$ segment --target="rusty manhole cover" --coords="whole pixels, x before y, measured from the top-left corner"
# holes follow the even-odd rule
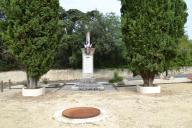
[[[77,108],[72,108],[64,110],[62,113],[63,116],[68,118],[75,119],[82,119],[94,117],[98,116],[100,114],[100,110],[96,108],[90,107],[75,107]]]

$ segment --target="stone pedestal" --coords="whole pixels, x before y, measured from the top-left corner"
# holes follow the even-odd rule
[[[82,57],[83,59],[82,64],[82,68],[83,78],[87,78],[87,76],[93,76],[94,68],[94,57],[93,57],[95,50],[95,48],[91,48],[90,47],[89,54],[86,53],[86,49],[84,48],[80,49],[82,50]]]
[[[82,59],[83,57],[82,66],[82,78],[77,84],[72,87],[72,90],[80,90],[84,91],[91,90],[104,90],[104,86],[102,84],[98,84],[95,80],[93,76],[94,70],[94,57],[93,57],[95,50],[95,48],[91,48],[87,50],[88,49],[83,48],[81,49],[82,51]]]

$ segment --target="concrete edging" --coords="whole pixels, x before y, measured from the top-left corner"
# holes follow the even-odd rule
[[[44,88],[32,89],[22,88],[22,96],[31,97],[35,97],[40,96],[45,94],[45,88],[43,87]]]
[[[149,87],[145,87],[143,86],[137,85],[137,92],[141,93],[142,94],[157,94],[161,92],[161,90],[160,86]]]

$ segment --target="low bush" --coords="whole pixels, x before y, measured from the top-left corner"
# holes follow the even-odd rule
[[[123,79],[123,77],[119,76],[118,72],[114,72],[113,77],[113,78],[109,80],[109,83],[114,83],[121,82]]]

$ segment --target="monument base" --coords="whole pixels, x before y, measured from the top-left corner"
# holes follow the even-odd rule
[[[95,85],[90,85],[92,86],[88,85],[85,85],[81,86],[77,85],[73,85],[75,86],[72,86],[72,90],[77,91],[104,91],[105,90],[104,86],[100,85],[101,86]]]
[[[84,48],[82,48],[82,59],[83,57],[82,66],[82,70],[83,74],[93,74],[94,70],[94,66],[92,65],[94,65],[94,61],[92,60],[94,60],[94,56],[95,48],[91,48],[89,49],[90,53],[88,54],[86,53],[86,49]]]
[[[81,81],[76,84],[77,85],[72,86],[72,90],[77,91],[103,91],[105,89],[103,85],[94,81],[96,80],[93,78],[84,78],[80,80]]]

